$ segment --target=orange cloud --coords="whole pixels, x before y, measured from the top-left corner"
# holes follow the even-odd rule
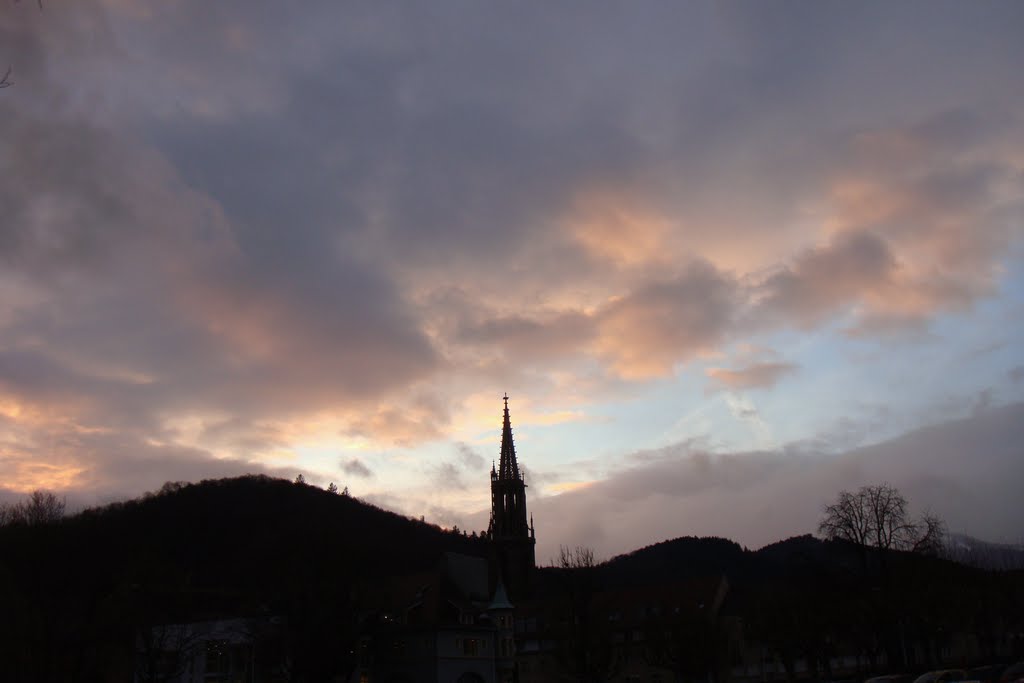
[[[27,493],[39,489],[55,491],[65,490],[73,487],[80,482],[82,476],[88,469],[83,466],[47,463],[33,460],[18,462],[12,467],[4,467],[4,477],[5,487],[11,490]]]
[[[407,447],[442,438],[446,432],[451,420],[447,405],[438,398],[421,395],[406,401],[393,404],[380,404],[373,409],[351,410],[351,416],[344,420],[343,432],[348,436],[362,437],[372,443]]]
[[[674,279],[643,287],[612,303],[597,314],[599,335],[595,351],[622,377],[629,379],[642,379],[670,374],[675,363],[698,354],[712,351],[730,332],[738,302],[736,284],[731,278],[708,264],[697,262]]]
[[[571,481],[549,484],[544,487],[546,491],[555,495],[575,491],[586,489],[597,483],[597,480],[589,481]]]
[[[591,190],[582,193],[576,197],[565,224],[570,235],[592,255],[620,266],[634,267],[669,263],[672,258],[671,241],[679,231],[679,227],[649,206],[621,191],[603,190]]]
[[[797,366],[787,363],[776,363],[755,364],[737,369],[717,368],[710,368],[705,371],[706,375],[713,380],[712,390],[729,389],[735,390],[742,389],[765,388],[773,386],[784,376],[795,371]]]

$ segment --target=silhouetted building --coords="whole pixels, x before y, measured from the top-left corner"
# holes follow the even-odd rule
[[[516,605],[517,683],[541,683],[554,680],[587,681],[612,681],[616,683],[688,681],[726,683],[737,639],[735,622],[720,613],[730,586],[722,575],[647,584],[608,586],[592,575],[594,568],[582,568],[546,574],[532,601]]]
[[[290,680],[284,648],[284,621],[279,617],[263,616],[259,617],[234,617],[188,623],[155,625],[139,632],[136,639],[134,683],[160,682],[165,683],[228,683],[236,681],[262,681],[272,683]]]
[[[496,471],[492,464],[491,479],[492,505],[488,533],[493,545],[497,575],[504,583],[513,601],[530,594],[531,579],[535,565],[535,533],[531,518],[528,524],[525,483],[517,462],[508,405],[508,396],[505,394],[500,460]]]
[[[513,683],[515,661],[513,607],[500,580],[493,594],[488,588],[489,570],[486,559],[446,552],[435,570],[402,577],[386,577],[362,586],[358,592],[365,606],[360,615],[358,661],[352,680],[369,683]]]

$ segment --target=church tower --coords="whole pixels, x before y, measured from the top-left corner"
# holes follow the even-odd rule
[[[499,574],[513,600],[528,594],[530,587],[530,581],[535,565],[535,534],[531,518],[528,525],[525,490],[526,486],[518,467],[513,439],[507,393],[503,398],[504,402],[503,426],[499,465],[496,471],[492,464],[491,479],[492,506],[488,534],[491,540]]]

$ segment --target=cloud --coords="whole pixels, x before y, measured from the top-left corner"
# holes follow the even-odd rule
[[[661,7],[647,12],[570,3],[552,11],[311,1],[302,12],[233,0],[223,3],[94,0],[42,14],[25,2],[0,15],[0,64],[13,64],[17,83],[1,97],[0,282],[0,399],[15,456],[24,458],[50,433],[120,434],[128,441],[162,444],[170,458],[201,454],[245,460],[289,449],[315,424],[374,445],[410,447],[448,437],[466,398],[498,384],[527,391],[561,420],[595,397],[619,398],[735,343],[784,330],[828,330],[836,320],[848,334],[889,341],[893,334],[925,334],[936,317],[997,294],[1022,212],[1020,91],[1013,88],[1024,56],[1017,34],[1022,11],[1014,6],[928,7],[824,6],[789,16],[755,7]],[[757,360],[713,371],[715,387],[770,386],[786,373]],[[87,477],[88,462],[76,459],[60,476]]]
[[[836,455],[792,448],[746,453],[714,453],[683,444],[653,451],[605,479],[562,495],[531,499],[530,504],[537,520],[540,558],[568,540],[593,547],[599,555],[612,555],[682,535],[720,535],[755,548],[789,536],[814,532],[824,505],[834,499],[840,490],[886,481],[903,490],[916,514],[928,508],[943,517],[951,529],[994,540],[1019,541],[1024,532],[1012,501],[1016,499],[1014,484],[1024,475],[1017,445],[1024,434],[1024,404],[1016,404],[918,430],[891,440]]]
[[[469,469],[483,469],[486,465],[486,460],[467,444],[459,442],[456,446],[458,457],[463,466]]]
[[[465,490],[467,486],[463,479],[461,470],[453,463],[449,462],[439,464],[433,468],[431,478],[434,484],[439,488],[446,490]]]
[[[291,479],[295,468],[279,468],[240,458],[219,458],[201,449],[185,447],[144,435],[124,431],[90,429],[71,423],[50,423],[44,438],[30,430],[17,429],[8,432],[2,465],[7,488],[23,492],[39,488],[61,491],[76,505],[91,505],[123,499],[126,492],[140,493],[159,489],[166,481],[193,481],[254,473]]]
[[[374,476],[374,474],[362,461],[357,458],[353,458],[341,464],[342,470],[347,474],[353,476],[366,479]]]
[[[826,246],[807,250],[800,254],[792,265],[769,277],[762,286],[761,311],[803,324],[812,324],[833,313],[841,306],[847,306],[865,297],[878,296],[891,286],[892,275],[896,264],[887,244],[877,236],[867,233],[848,233]]]
[[[738,294],[735,281],[709,264],[696,262],[676,277],[666,281],[649,284],[610,304],[599,313],[599,338],[597,342],[597,354],[609,362],[612,369],[623,376],[635,379],[668,374],[674,364],[703,351],[710,351],[726,339],[736,313]]]
[[[642,204],[639,197],[624,195],[614,190],[604,192],[590,191],[581,194],[574,203],[566,228],[575,240],[592,256],[611,265],[623,267],[648,267],[653,263],[658,264],[670,257],[670,242],[679,229],[663,216],[652,213],[650,207]]]
[[[752,389],[773,387],[781,378],[796,371],[796,366],[789,363],[773,363],[769,362],[750,365],[736,369],[720,368],[709,368],[704,372],[712,381],[710,391]]]
[[[501,352],[503,356],[513,361],[545,361],[558,360],[578,353],[588,344],[595,333],[593,320],[583,312],[577,311],[543,313],[535,317],[528,317],[521,315],[488,318],[474,323],[464,323],[456,334],[460,343],[481,347],[491,347]]]
[[[80,118],[31,118],[3,102],[11,137],[5,138],[4,155],[11,178],[0,187],[8,209],[0,233],[10,278],[23,298],[12,300],[4,317],[6,371],[0,380],[23,401],[44,402],[94,426],[144,425],[158,431],[169,414],[211,412],[237,427],[261,424],[235,443],[254,445],[272,429],[265,420],[381,396],[415,378],[427,376],[438,359],[389,283],[341,253],[292,274],[263,270],[259,258],[249,258],[238,233],[217,202],[186,187],[161,154]]]
[[[421,395],[410,399],[397,399],[391,404],[378,405],[375,410],[365,406],[346,422],[343,432],[348,435],[363,437],[377,443],[386,443],[398,446],[407,447],[440,438],[450,419],[447,407],[441,402],[431,397]]]

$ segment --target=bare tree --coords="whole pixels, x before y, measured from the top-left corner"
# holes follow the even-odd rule
[[[591,568],[595,566],[594,552],[591,548],[583,546],[576,546],[572,548],[562,545],[559,550],[559,556],[556,566],[563,569]]]
[[[870,515],[875,547],[881,549],[908,549],[912,546],[917,535],[916,524],[909,519],[907,510],[908,502],[899,490],[887,484],[862,487],[858,492],[866,498]]]
[[[64,517],[66,509],[66,499],[59,498],[51,492],[40,490],[34,490],[28,498],[20,503],[0,506],[0,526],[12,524],[38,525],[52,523],[58,521]]]
[[[871,522],[863,498],[859,491],[856,495],[843,489],[840,493],[837,503],[825,506],[825,515],[818,527],[819,533],[827,538],[846,540],[862,546],[868,546],[871,533]]]
[[[15,504],[8,504],[0,504],[0,527],[8,526],[13,523],[17,522],[17,510],[18,506]]]
[[[847,540],[863,547],[873,547],[879,550],[895,549],[934,553],[941,547],[944,531],[944,525],[941,519],[930,513],[923,515],[920,521],[915,521],[909,516],[907,499],[898,489],[888,484],[862,486],[854,493],[845,490],[840,492],[837,502],[825,507],[825,514],[818,527],[819,533],[827,538]]]
[[[940,517],[929,511],[923,514],[918,525],[918,537],[911,549],[915,552],[928,555],[937,556],[941,555],[945,552],[947,529],[945,523]]]
[[[24,515],[28,524],[33,525],[50,523],[58,521],[63,518],[66,510],[66,499],[58,497],[51,492],[40,490],[35,490],[29,496],[28,500],[23,503]]]

